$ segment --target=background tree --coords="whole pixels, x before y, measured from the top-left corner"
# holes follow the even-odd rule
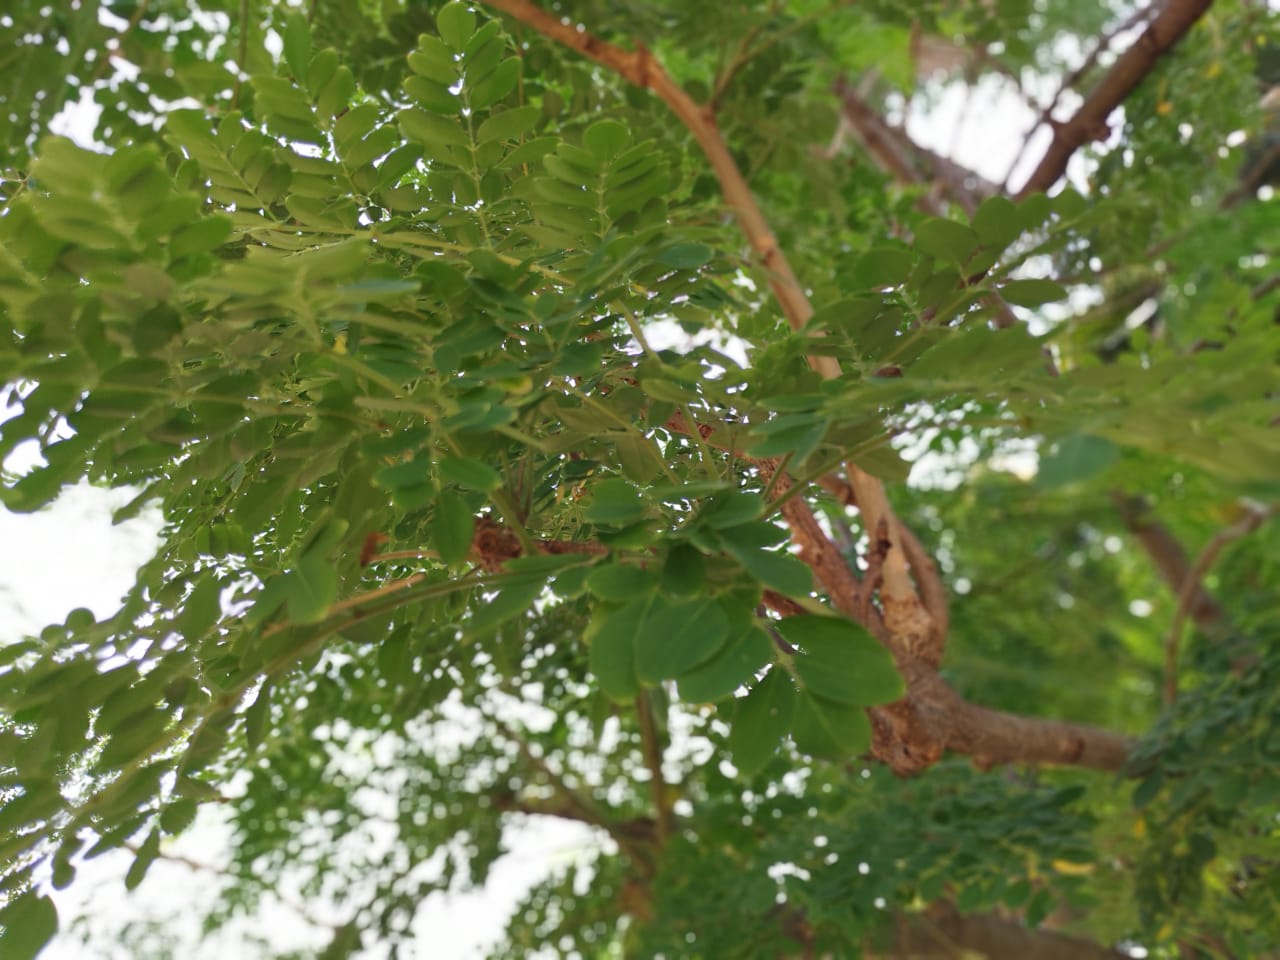
[[[131,888],[203,808],[221,811],[236,839],[230,885],[211,925],[248,910],[288,875],[340,915],[325,957],[413,949],[415,909],[433,889],[483,881],[511,822],[525,816],[567,817],[597,830],[598,856],[532,890],[496,955],[637,956],[1125,956],[1264,956],[1278,941],[1277,527],[1278,417],[1274,199],[1254,171],[1266,121],[1254,64],[1277,43],[1276,19],[1261,3],[1170,0],[1141,8],[1054,2],[467,3],[87,1],[11,6],[1,93],[0,369],[21,412],[0,427],[0,453],[36,439],[46,462],[3,488],[9,510],[37,510],[78,478],[139,489],[121,517],[159,500],[168,524],[119,615],[97,623],[87,611],[0,651],[0,916],[6,957],[32,956],[57,928],[44,884],[69,885],[82,858],[128,845]],[[1023,173],[997,184],[912,141],[900,118],[949,82],[1016,90],[1039,110]],[[85,96],[100,106],[96,152],[46,133],[63,106]],[[677,350],[650,339],[660,320],[690,335]],[[702,332],[733,333],[747,360],[728,355]],[[375,796],[395,799],[374,843]],[[1076,162],[1088,189],[1061,185]]]

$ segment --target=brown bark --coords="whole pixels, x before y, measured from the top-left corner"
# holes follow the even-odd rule
[[[1053,139],[1039,163],[1017,195],[1017,199],[1022,199],[1033,193],[1047,191],[1063,174],[1072,155],[1082,146],[1091,141],[1106,139],[1109,132],[1107,121],[1111,114],[1147,76],[1161,57],[1180,41],[1212,4],[1212,0],[1168,0],[1161,11],[1140,36],[1119,58],[1070,119],[1054,125]]]
[[[894,931],[891,946],[871,955],[916,960],[955,960],[975,954],[994,960],[1118,960],[1129,955],[1092,941],[1051,931],[1030,929],[994,914],[961,914],[951,904],[939,903],[931,906],[925,914],[900,917]]]

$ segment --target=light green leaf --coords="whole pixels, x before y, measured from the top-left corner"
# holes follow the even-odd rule
[[[536,106],[523,106],[506,110],[492,115],[481,124],[477,131],[476,137],[478,144],[498,140],[508,140],[517,139],[532,130],[542,112]]]
[[[287,577],[288,588],[286,607],[289,619],[296,624],[310,624],[323,620],[336,597],[338,589],[338,578],[333,563],[320,553],[311,553],[300,559],[296,568]]]
[[[974,230],[967,225],[944,219],[929,219],[920,224],[915,230],[915,246],[923,252],[937,259],[957,263],[963,263],[978,245],[979,239]]]
[[[614,120],[601,120],[592,124],[584,133],[583,142],[587,149],[603,160],[609,160],[618,155],[630,142],[631,134],[625,124]]]
[[[312,46],[310,29],[305,14],[300,10],[295,9],[288,13],[282,35],[284,55],[294,77],[301,81],[305,78],[311,59]]]
[[[669,267],[685,269],[692,269],[702,266],[711,260],[714,255],[712,248],[700,243],[680,243],[669,246],[658,252],[655,258],[657,262]]]
[[[1005,196],[995,195],[984,200],[975,213],[972,220],[973,229],[984,245],[1003,249],[1019,236],[1022,230],[1021,217],[1015,204]]]
[[[465,49],[467,42],[475,31],[475,17],[468,4],[459,0],[454,0],[443,7],[436,15],[436,26],[443,40],[456,52],[460,53]]]
[[[521,59],[513,57],[503,61],[487,76],[471,87],[465,88],[463,92],[471,109],[477,110],[486,108],[504,99],[515,89],[521,74]]]

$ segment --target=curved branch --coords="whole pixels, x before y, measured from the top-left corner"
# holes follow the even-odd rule
[[[1017,199],[1022,199],[1033,193],[1047,191],[1063,174],[1072,155],[1085,143],[1107,137],[1107,118],[1149,74],[1159,59],[1181,40],[1212,4],[1213,0],[1170,0],[1136,41],[1123,53],[1070,119],[1055,126],[1053,138],[1041,160],[1017,195]]]

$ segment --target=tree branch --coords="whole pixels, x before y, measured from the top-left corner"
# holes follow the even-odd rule
[[[1168,530],[1151,516],[1151,505],[1145,498],[1138,496],[1128,497],[1115,490],[1111,498],[1125,526],[1148,555],[1162,577],[1176,596],[1189,587],[1185,612],[1203,632],[1214,633],[1226,620],[1225,612],[1215,599],[1199,582],[1189,581],[1190,562],[1182,546]]]
[[[1164,7],[1138,39],[1124,52],[1068,121],[1055,125],[1053,139],[1039,163],[1017,195],[1020,200],[1033,193],[1047,191],[1064,174],[1070,157],[1085,143],[1106,138],[1108,130],[1106,122],[1110,115],[1148,75],[1159,59],[1181,40],[1212,4],[1213,0],[1168,0]]]
[[[1155,14],[1158,4],[1152,3],[1135,11],[1127,18],[1104,33],[1086,59],[1067,77],[1063,80],[1050,100],[1039,113],[1036,119],[1027,131],[1021,148],[1010,164],[1004,177],[1001,192],[1006,192],[1011,178],[1025,155],[1033,134],[1044,124],[1055,125],[1052,115],[1064,93],[1073,89],[1093,68],[1102,54],[1108,50],[1117,36],[1135,27]]]
[[[1089,940],[1052,931],[1032,929],[994,914],[961,914],[951,903],[939,902],[930,906],[925,914],[898,916],[890,949],[872,955],[928,960],[934,958],[949,960],[972,953],[996,960],[1121,960],[1129,955]]]
[[[650,774],[656,822],[656,842],[659,847],[664,846],[673,832],[673,811],[662,769],[662,751],[653,714],[651,698],[648,691],[643,691],[636,697],[635,706],[638,719],[645,762]]]
[[[1205,575],[1216,560],[1222,549],[1232,542],[1250,534],[1277,512],[1277,505],[1246,504],[1244,516],[1234,524],[1214,535],[1186,574],[1178,592],[1177,604],[1165,642],[1163,700],[1166,706],[1173,705],[1177,695],[1178,652],[1182,630],[1194,597]]]
[[[874,754],[901,774],[917,773],[935,763],[949,747],[985,764],[1021,761],[1073,764],[1108,770],[1119,770],[1128,751],[1128,740],[1115,733],[1031,718],[1014,717],[966,704],[935,673],[941,646],[933,620],[921,600],[909,574],[898,521],[889,504],[881,481],[850,463],[846,468],[868,537],[878,544],[883,557],[877,607],[862,595],[871,588],[860,583],[801,497],[789,497],[781,508],[805,559],[823,582],[836,608],[865,624],[892,651],[908,682],[908,695],[900,702],[871,710]],[[535,30],[609,68],[633,84],[653,91],[664,101],[700,145],[719,182],[723,196],[768,275],[771,288],[791,328],[800,330],[814,311],[736,165],[716,125],[713,111],[689,97],[645,48],[627,52],[572,24],[563,23],[528,0],[488,0],[488,5],[508,13]],[[825,379],[840,377],[840,366],[832,357],[812,356],[808,361]]]
[[[891,125],[865,101],[857,89],[842,76],[835,83],[834,90],[840,101],[842,118],[856,134],[878,165],[902,185],[935,184],[970,216],[976,211],[980,201],[999,192],[1000,188],[973,171],[915,143],[902,128]],[[922,210],[935,216],[945,216],[946,210],[931,193],[923,196],[919,205]]]

